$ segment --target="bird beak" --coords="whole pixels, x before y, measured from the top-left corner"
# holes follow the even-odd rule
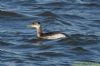
[[[28,28],[32,28],[32,25],[27,25]]]

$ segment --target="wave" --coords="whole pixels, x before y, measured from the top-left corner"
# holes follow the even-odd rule
[[[13,44],[6,41],[0,40],[0,46],[8,46],[13,45]]]
[[[84,17],[76,15],[64,14],[66,15],[62,14],[64,17],[71,19],[86,19]]]
[[[0,10],[0,17],[24,17],[24,15],[14,12],[8,11],[4,11]]]
[[[89,52],[89,50],[85,48],[81,47],[76,47],[71,49],[74,51],[81,52],[83,53],[84,52]]]
[[[58,57],[63,56],[67,56],[63,53],[59,52],[57,52],[45,51],[41,52],[40,52],[35,55],[39,55],[48,56],[54,57],[52,56],[56,57],[54,56]]]
[[[88,3],[86,4],[92,3],[96,3],[100,2],[99,0],[76,0],[75,2],[83,4],[85,4]]]
[[[53,17],[58,16],[50,11],[46,11],[37,15],[40,16],[49,16]]]
[[[100,37],[95,35],[89,35],[77,34],[74,34],[70,35],[70,37],[68,39],[66,38],[59,41],[60,42],[66,43],[71,45],[78,46],[92,45],[100,43]]]
[[[60,7],[68,3],[64,2],[51,2],[53,3],[48,3],[45,5],[55,6],[59,6]]]

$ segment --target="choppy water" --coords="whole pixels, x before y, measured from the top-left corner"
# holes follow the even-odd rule
[[[77,61],[85,61],[100,62],[100,0],[0,0],[0,66],[72,66],[73,63]],[[50,41],[44,40],[36,40],[36,34],[35,30],[28,28],[25,26],[32,23],[32,21],[40,21],[45,32],[56,31],[60,31],[65,33],[71,36],[71,38],[70,39],[54,40],[48,40]]]

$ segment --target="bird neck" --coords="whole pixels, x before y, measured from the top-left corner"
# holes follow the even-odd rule
[[[40,38],[43,33],[42,29],[43,28],[39,27],[37,29],[37,37]]]

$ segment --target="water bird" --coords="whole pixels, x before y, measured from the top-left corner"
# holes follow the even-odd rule
[[[40,22],[34,22],[30,25],[28,25],[28,27],[35,28],[37,33],[37,37],[41,39],[55,39],[66,38],[66,34],[65,34],[61,32],[55,31],[57,32],[52,32],[44,33],[41,26]]]

